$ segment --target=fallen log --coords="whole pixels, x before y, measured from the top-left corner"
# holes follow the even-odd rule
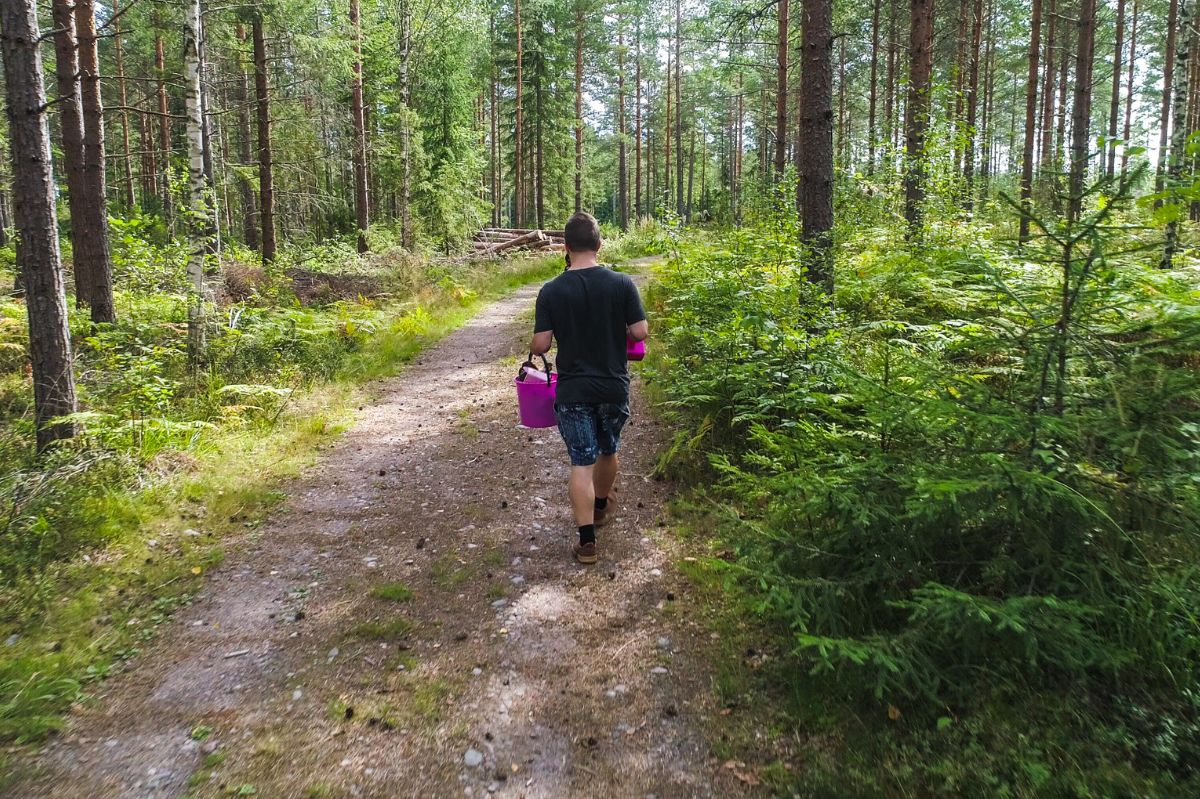
[[[497,254],[504,251],[537,242],[546,240],[546,238],[540,230],[533,230],[509,240],[494,244],[481,252],[487,254]]]

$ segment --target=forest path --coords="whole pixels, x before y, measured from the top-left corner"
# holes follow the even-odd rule
[[[601,563],[582,568],[569,557],[574,531],[565,498],[567,459],[556,431],[517,429],[511,380],[528,335],[529,315],[538,287],[531,284],[489,307],[386,382],[352,428],[314,468],[284,487],[290,499],[258,530],[236,544],[196,598],[128,672],[105,683],[100,696],[74,714],[67,733],[44,749],[31,777],[11,795],[23,797],[152,797],[254,795],[264,797],[692,797],[737,795],[745,789],[707,750],[701,730],[714,702],[703,650],[710,636],[689,601],[687,585],[673,570],[676,544],[659,525],[668,487],[647,478],[665,435],[635,386],[633,418],[624,437],[620,515],[600,536]],[[396,583],[412,591],[408,601],[379,598],[371,590]]]

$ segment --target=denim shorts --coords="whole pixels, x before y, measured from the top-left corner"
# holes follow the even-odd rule
[[[555,405],[559,431],[565,442],[572,466],[593,466],[599,455],[614,455],[618,449],[621,432],[630,415],[629,404],[625,403],[575,403]]]

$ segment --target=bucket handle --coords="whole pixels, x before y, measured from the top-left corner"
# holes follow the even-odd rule
[[[542,358],[544,370],[547,375],[547,384],[552,385],[553,364],[546,358],[545,354],[535,356],[531,351],[526,361],[520,365],[518,372],[519,376],[522,375],[521,369],[528,366],[536,370],[536,364],[532,361],[536,357]]]

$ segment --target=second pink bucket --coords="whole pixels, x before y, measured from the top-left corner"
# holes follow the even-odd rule
[[[637,341],[627,338],[627,359],[631,361],[640,361],[644,359],[646,351],[645,341]]]

